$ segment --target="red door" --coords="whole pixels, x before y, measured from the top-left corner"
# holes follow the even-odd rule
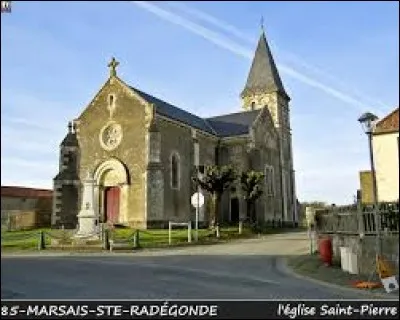
[[[106,217],[107,221],[114,223],[118,222],[117,221],[118,216],[119,212],[119,207],[120,191],[119,187],[110,187],[105,189],[105,203]]]

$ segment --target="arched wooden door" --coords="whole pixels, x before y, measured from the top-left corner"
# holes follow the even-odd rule
[[[114,223],[118,222],[120,196],[120,188],[118,187],[107,187],[105,190],[105,198],[104,196],[105,202],[104,204],[106,221]]]

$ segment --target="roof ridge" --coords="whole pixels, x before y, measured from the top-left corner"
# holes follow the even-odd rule
[[[392,111],[381,119],[378,120],[376,124],[377,125],[382,122],[386,120],[394,114],[399,111],[399,107],[398,107]]]
[[[32,187],[18,186],[13,186],[5,185],[7,186],[2,185],[1,188],[14,188],[30,190],[48,191],[52,191],[52,189],[36,188]]]
[[[230,113],[220,115],[216,116],[214,116],[206,118],[207,120],[211,120],[216,118],[229,116],[230,115],[234,115],[250,113],[257,113],[261,111],[262,110],[258,109],[256,110],[246,110]]]

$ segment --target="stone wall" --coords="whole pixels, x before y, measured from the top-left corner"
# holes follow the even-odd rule
[[[50,227],[50,215],[51,211],[46,212],[47,215],[43,217],[39,211],[35,210],[28,211],[24,210],[13,210],[7,211],[1,211],[1,226],[2,230],[12,231],[21,230],[32,229],[40,227]]]
[[[331,237],[332,241],[334,259],[340,261],[340,247],[349,247],[352,252],[357,254],[358,260],[358,265],[359,273],[365,275],[369,275],[373,272],[375,257],[375,236],[368,236],[360,237],[356,235],[333,234],[325,236]],[[382,245],[383,255],[395,268],[397,275],[399,272],[399,237],[397,233],[393,235],[386,235],[382,237]]]

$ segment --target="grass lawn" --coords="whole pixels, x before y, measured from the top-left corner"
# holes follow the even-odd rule
[[[20,231],[2,231],[1,236],[1,249],[6,252],[17,251],[34,251],[38,250],[40,235],[40,231],[43,231],[45,235],[45,244],[48,249],[79,250],[84,250],[84,247],[77,245],[72,245],[71,237],[73,233],[73,230],[52,229],[48,228],[46,229],[40,229]],[[187,229],[180,229],[176,228],[172,229],[172,246],[178,246],[220,243],[236,239],[243,239],[258,236],[248,228],[243,228],[242,234],[238,234],[238,226],[232,227],[222,227],[220,233],[220,239],[216,238],[214,232],[208,229],[200,229],[198,241],[195,241],[195,230],[192,229],[192,242],[188,244],[188,233]],[[139,230],[139,243],[141,248],[157,248],[170,246],[169,243],[168,229],[149,229],[149,230]],[[109,237],[119,242],[119,240],[131,242],[133,248],[133,237],[136,230],[129,228],[115,228]],[[297,229],[286,229],[273,228],[264,230],[262,234],[271,234],[292,231]],[[87,246],[87,249],[98,251],[101,243],[95,240],[93,247]],[[52,239],[58,240],[61,245],[55,247],[51,245]]]
[[[23,250],[38,250],[39,241],[40,235],[40,230],[45,232],[51,229],[36,229],[34,230],[12,231],[1,231],[1,249],[6,251]],[[50,243],[50,238],[46,238],[46,244],[49,245]]]
[[[51,229],[34,229],[36,230],[12,231],[2,231],[1,236],[1,245],[2,251],[19,251],[28,250],[33,251],[38,249],[40,237],[40,231],[43,231],[45,235],[45,243],[47,247],[51,245],[51,238],[58,239],[68,247],[72,244],[70,237],[73,231],[69,230]],[[195,243],[195,230],[192,230],[192,244],[209,244],[233,239],[246,238],[253,236],[252,232],[248,229],[243,229],[243,233],[239,236],[237,227],[221,228],[220,239],[216,239],[214,234],[209,229],[199,229],[199,241]],[[169,246],[168,229],[155,229],[153,230],[140,230],[139,237],[140,247],[147,248]],[[188,245],[188,231],[184,229],[172,229],[172,245]],[[115,229],[112,233],[111,238],[117,240],[129,240],[133,242],[134,229],[125,228]]]
[[[238,234],[238,227],[228,227],[224,228],[221,228],[219,240],[212,231],[208,229],[199,229],[198,242],[195,242],[195,230],[192,230],[192,244],[208,244],[235,239],[246,238],[254,236],[250,229],[244,229],[241,235]],[[156,229],[152,230],[141,230],[139,234],[140,247],[147,248],[165,246],[169,246],[169,234],[168,229]],[[171,235],[172,241],[172,245],[189,245],[188,240],[188,233],[187,229],[172,229]],[[133,242],[133,235],[134,231],[130,229],[117,229],[112,237],[115,239],[126,239],[131,238]]]

